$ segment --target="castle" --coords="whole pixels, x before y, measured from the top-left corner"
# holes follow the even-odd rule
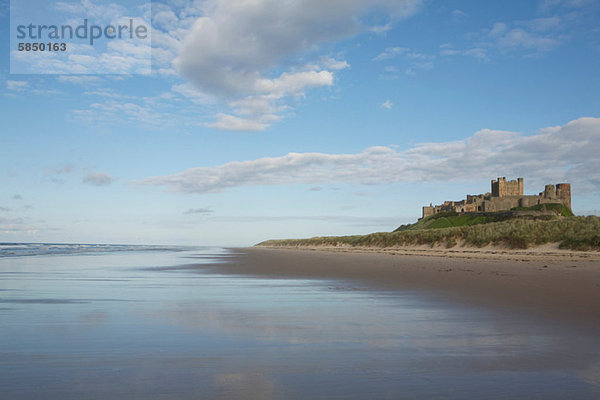
[[[566,183],[561,183],[556,185],[546,185],[544,191],[536,195],[523,195],[523,177],[516,180],[506,181],[505,176],[500,178],[491,181],[491,193],[476,195],[467,195],[466,200],[456,201],[445,201],[443,204],[434,206],[432,204],[423,207],[423,218],[442,212],[456,212],[460,213],[475,212],[495,212],[508,211],[515,207],[528,207],[540,204],[561,203],[565,205],[571,209],[571,193],[570,184]]]

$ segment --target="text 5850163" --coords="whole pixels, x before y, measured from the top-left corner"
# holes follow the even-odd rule
[[[24,43],[18,43],[18,51],[35,51],[33,52],[42,51],[53,51],[57,52],[59,51],[63,52],[67,50],[67,44],[63,42],[64,43],[56,43],[52,42],[42,43],[33,42],[35,43],[26,42]]]

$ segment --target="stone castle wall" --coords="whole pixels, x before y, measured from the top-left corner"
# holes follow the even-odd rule
[[[516,180],[506,181],[505,176],[491,181],[491,192],[485,194],[475,195],[467,195],[466,200],[456,201],[447,201],[440,205],[433,206],[433,205],[423,207],[423,218],[441,212],[456,212],[460,213],[473,212],[497,212],[508,211],[516,207],[529,207],[540,204],[561,203],[571,208],[571,193],[570,184],[566,183],[561,183],[556,185],[546,185],[544,191],[536,195],[523,195],[524,190],[523,177]]]
[[[523,196],[523,178],[519,178],[515,181],[506,181],[506,177],[502,177],[491,181],[491,193],[493,197],[518,196]]]

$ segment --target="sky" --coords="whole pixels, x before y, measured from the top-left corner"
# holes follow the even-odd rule
[[[120,243],[249,246],[266,239],[356,234],[390,230],[421,217],[421,206],[490,191],[490,179],[524,177],[526,194],[538,194],[546,184],[569,182],[572,186],[573,211],[580,216],[600,213],[600,0],[481,1],[477,0],[196,0],[104,2],[88,0],[44,2],[45,13],[69,21],[77,12],[109,23],[127,18],[152,25],[149,42],[75,43],[70,54],[43,55],[28,64],[27,54],[16,52],[8,0],[0,0],[1,63],[0,69],[0,242]],[[12,0],[13,12],[21,0]]]

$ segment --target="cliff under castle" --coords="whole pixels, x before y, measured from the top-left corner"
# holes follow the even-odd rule
[[[571,191],[569,183],[560,183],[556,185],[546,185],[544,191],[536,195],[524,195],[523,177],[516,180],[507,181],[505,177],[500,177],[491,181],[491,191],[485,194],[473,195],[467,195],[466,199],[459,201],[445,201],[443,204],[434,206],[432,204],[423,207],[423,218],[442,212],[456,212],[460,213],[479,212],[496,212],[509,211],[516,207],[529,207],[541,204],[552,204],[561,203],[571,209]]]

